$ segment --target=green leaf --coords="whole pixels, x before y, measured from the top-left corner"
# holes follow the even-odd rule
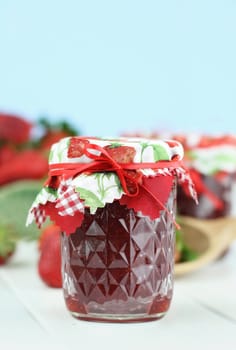
[[[169,160],[169,156],[167,152],[162,146],[158,145],[152,145],[154,154],[154,159],[155,161],[164,160]]]
[[[17,181],[13,183],[5,185],[1,187],[0,196],[0,221],[1,225],[11,230],[15,236],[16,240],[22,238],[29,240],[37,239],[40,233],[35,223],[33,223],[27,227],[25,225],[28,212],[39,191],[41,190],[42,184],[40,181],[35,181],[25,180],[23,181]]]
[[[105,206],[103,202],[101,202],[99,198],[92,192],[86,189],[80,187],[76,187],[76,191],[79,192],[80,196],[80,198],[84,200],[85,201],[85,205],[90,207],[91,211],[93,212],[99,207],[103,207]]]
[[[45,133],[49,131],[62,131],[71,136],[74,136],[79,135],[78,130],[76,130],[76,128],[66,121],[69,119],[66,117],[59,118],[62,120],[60,122],[54,123],[49,122],[49,120],[50,118],[46,115],[43,116],[41,116],[38,121],[38,125],[42,127],[43,128]]]

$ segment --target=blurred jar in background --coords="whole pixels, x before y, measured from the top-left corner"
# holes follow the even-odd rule
[[[178,194],[177,198],[178,206],[178,213],[182,215],[186,215],[199,218],[206,219],[230,216],[236,216],[236,137],[228,135],[224,136],[203,136],[185,135],[177,137],[184,144],[185,152],[185,162],[189,169],[192,178],[195,184],[198,195],[199,205],[189,201],[184,189],[178,187]]]

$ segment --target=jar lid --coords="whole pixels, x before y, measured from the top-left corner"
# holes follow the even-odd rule
[[[52,146],[49,158],[49,176],[45,185],[38,195],[30,210],[27,222],[29,224],[35,219],[39,227],[43,223],[47,215],[67,233],[73,233],[78,225],[78,221],[82,221],[85,208],[89,208],[91,214],[95,213],[98,208],[103,208],[108,203],[118,200],[123,204],[154,219],[160,215],[160,211],[165,209],[166,203],[173,185],[174,177],[178,178],[180,183],[187,187],[192,197],[196,197],[192,182],[186,170],[181,163],[183,156],[183,148],[179,142],[170,140],[156,140],[137,138],[121,138],[115,139],[103,138],[70,137],[63,139]],[[147,205],[147,202],[154,205]]]
[[[139,138],[130,138],[126,137],[114,138],[98,138],[76,137],[67,137],[52,146],[49,158],[49,164],[68,163],[83,163],[92,162],[94,159],[89,156],[88,150],[98,156],[102,152],[102,148],[110,154],[117,162],[128,163],[145,163],[143,162],[155,163],[161,160],[165,160],[170,161],[176,159],[182,160],[184,155],[183,148],[181,144],[177,141],[169,140],[163,140]],[[97,149],[92,149],[93,145],[98,145]]]

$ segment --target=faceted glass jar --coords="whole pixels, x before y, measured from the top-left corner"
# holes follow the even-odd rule
[[[176,187],[174,184],[165,208],[169,211],[163,210],[159,218],[154,220],[135,212],[116,201],[99,209],[92,216],[87,209],[82,225],[75,232],[68,236],[62,233],[62,263],[64,296],[67,307],[73,316],[80,319],[95,321],[124,322],[147,321],[158,319],[165,315],[170,305],[173,289],[174,246],[175,240],[173,219],[175,211],[176,195]]]

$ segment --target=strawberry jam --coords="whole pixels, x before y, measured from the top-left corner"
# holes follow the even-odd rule
[[[99,321],[122,322],[148,321],[160,318],[167,312],[171,301],[173,286],[173,268],[174,234],[173,221],[170,217],[170,213],[174,216],[175,198],[175,190],[174,185],[166,206],[169,212],[163,210],[159,218],[154,220],[122,205],[117,200],[103,208],[98,209],[94,215],[90,214],[89,209],[86,209],[82,225],[71,235],[62,234],[62,250],[63,282],[64,295],[67,307],[74,316],[80,319]]]

